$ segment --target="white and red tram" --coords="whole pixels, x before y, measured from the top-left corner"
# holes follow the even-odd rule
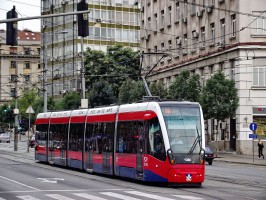
[[[191,183],[200,185],[204,180],[205,173],[204,154],[205,140],[203,115],[199,103],[167,101],[169,102],[148,102],[79,110],[42,113],[38,114],[36,121],[36,140],[37,144],[35,154],[36,160],[58,165],[71,167],[92,172],[130,178],[150,182],[187,183]]]

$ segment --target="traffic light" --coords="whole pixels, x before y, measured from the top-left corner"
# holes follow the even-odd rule
[[[6,25],[6,45],[9,45],[14,46],[18,45],[17,37],[18,35],[17,22],[7,22]],[[18,17],[18,15],[16,11],[15,10],[15,6],[13,6],[13,9],[7,12],[7,19],[16,18]]]
[[[78,36],[80,36],[84,37],[89,36],[89,29],[88,18],[88,14],[86,13],[82,14],[78,14]],[[88,10],[88,5],[85,0],[81,0],[78,4],[77,2],[77,11],[83,11]]]

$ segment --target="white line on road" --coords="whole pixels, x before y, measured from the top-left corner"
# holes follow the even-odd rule
[[[192,196],[184,195],[174,195],[174,196],[185,199],[192,200],[201,200],[202,198]]]
[[[136,198],[125,195],[115,193],[111,192],[101,192],[101,194],[106,195],[112,197],[113,197],[124,200],[142,200],[140,199]]]
[[[73,200],[75,199],[69,198],[68,197],[58,194],[44,194],[47,196],[54,199],[61,200]]]
[[[23,200],[41,200],[34,197],[25,195],[26,196],[16,196],[19,198]]]
[[[92,195],[86,194],[88,193],[73,193],[74,195],[85,198],[85,199],[96,200],[107,200],[107,199],[99,197]]]
[[[23,186],[36,190],[40,190],[36,188],[30,186],[16,181],[2,176],[0,176],[0,178],[10,181]]]
[[[149,194],[141,192],[135,191],[124,191],[127,193],[136,195],[149,198],[159,200],[175,200],[170,198],[160,196],[158,195]]]

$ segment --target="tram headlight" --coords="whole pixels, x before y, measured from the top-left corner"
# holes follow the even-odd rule
[[[205,151],[202,147],[200,153],[200,164],[204,164],[205,160]]]
[[[173,164],[171,165],[175,164],[175,160],[171,149],[168,149],[167,152],[168,157],[170,164]]]

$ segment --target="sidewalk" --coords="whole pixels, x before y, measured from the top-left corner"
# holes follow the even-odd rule
[[[254,154],[254,162],[253,159],[253,155],[246,155],[238,154],[235,152],[218,152],[218,158],[217,156],[214,160],[214,162],[226,162],[242,164],[250,164],[255,165],[266,166],[266,153],[264,153],[265,159],[258,159],[257,153]]]

